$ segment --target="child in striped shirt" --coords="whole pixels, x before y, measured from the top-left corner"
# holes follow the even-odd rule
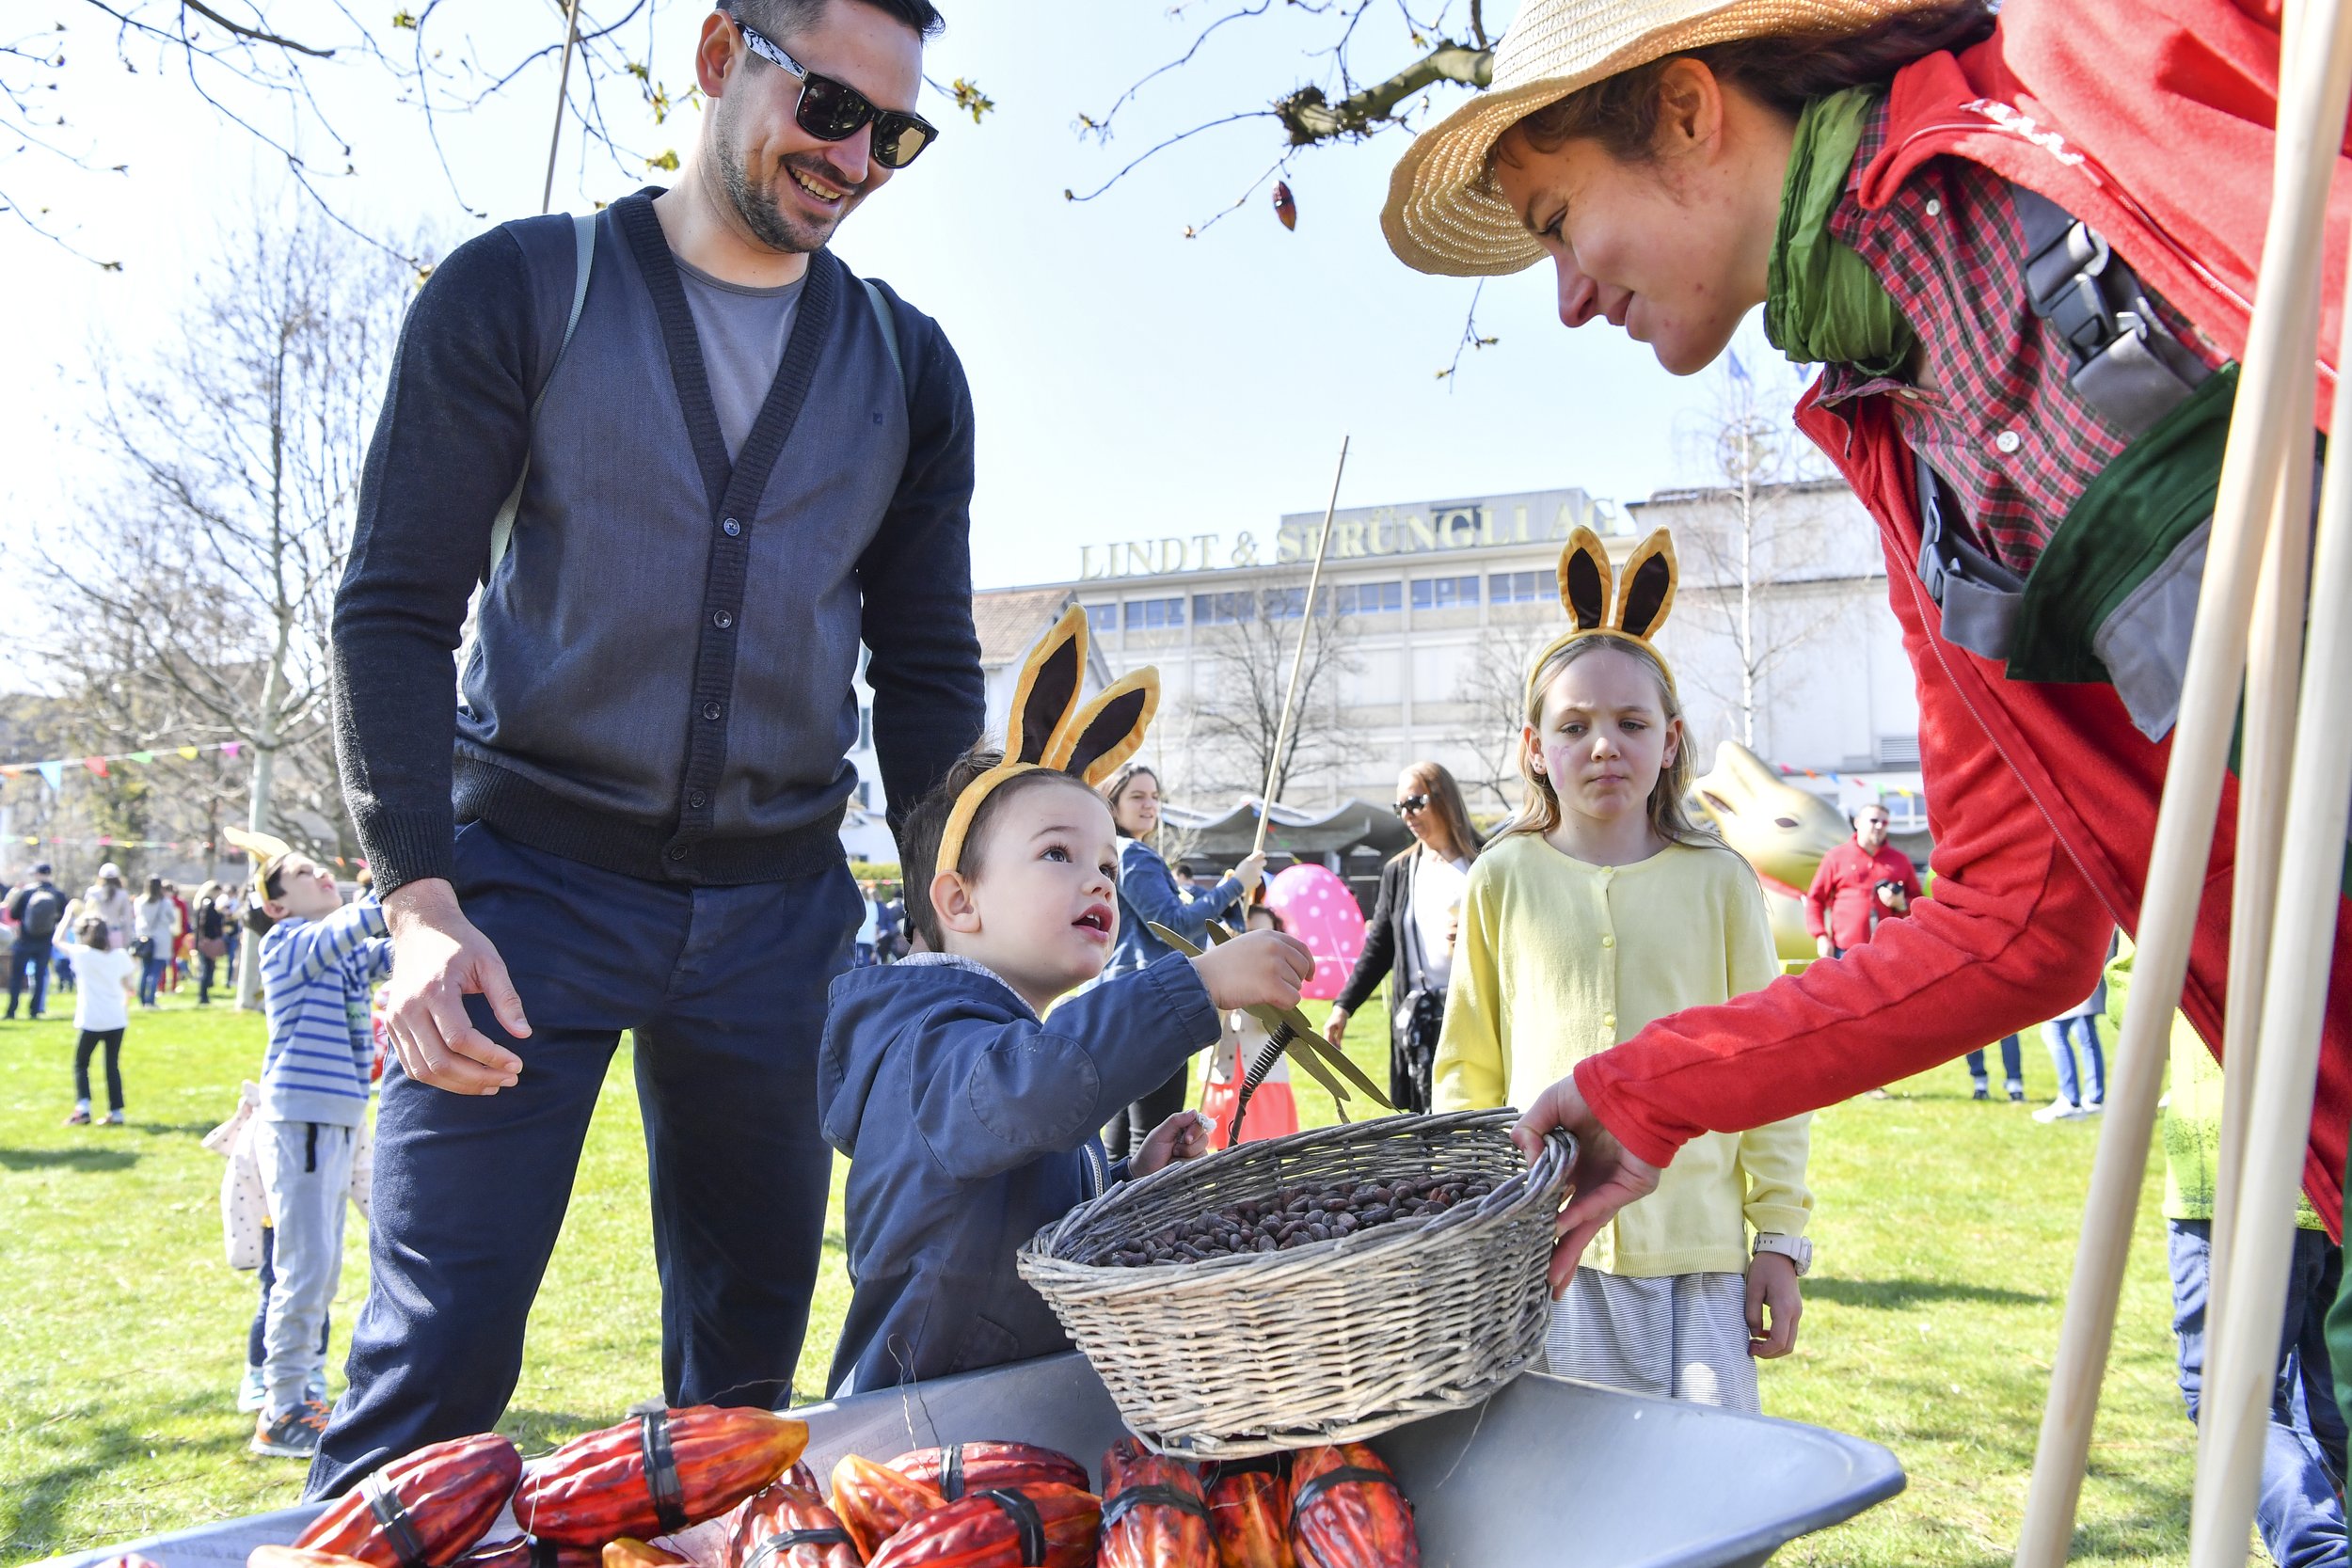
[[[390,969],[390,947],[380,904],[371,895],[345,907],[331,872],[290,849],[259,862],[248,925],[262,934],[260,959],[268,1029],[255,1149],[274,1233],[274,1283],[266,1318],[262,1404],[250,1448],[259,1454],[309,1459],[315,1453],[328,1409],[308,1387],[324,1370],[322,1330],[340,1277],[342,1249],[342,1208],[368,1100],[373,1041],[363,1024],[368,992]]]

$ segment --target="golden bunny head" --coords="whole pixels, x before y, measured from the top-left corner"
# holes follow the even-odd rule
[[[1558,571],[1560,597],[1570,622],[1570,629],[1548,644],[1531,664],[1526,677],[1531,689],[1539,673],[1559,650],[1582,638],[1600,637],[1634,642],[1651,655],[1672,682],[1671,671],[1653,640],[1668,617],[1676,597],[1678,569],[1670,533],[1662,528],[1646,536],[1629,556],[1621,578],[1614,572],[1601,540],[1589,528],[1578,527],[1562,551]]]
[[[1088,662],[1089,630],[1084,610],[1073,604],[1026,656],[1011,705],[1003,762],[974,780],[956,800],[942,835],[935,870],[957,872],[965,840],[983,802],[997,788],[1013,778],[1041,768],[1062,771],[1095,788],[1139,749],[1160,697],[1156,668],[1143,667],[1116,681],[1083,708],[1078,701]]]

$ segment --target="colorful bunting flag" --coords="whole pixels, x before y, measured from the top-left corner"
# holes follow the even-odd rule
[[[36,765],[36,769],[53,791],[61,790],[63,765],[62,761],[43,761]]]

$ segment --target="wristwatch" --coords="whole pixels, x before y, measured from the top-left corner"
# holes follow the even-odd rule
[[[1757,1233],[1753,1249],[1756,1254],[1772,1253],[1788,1258],[1792,1262],[1798,1276],[1803,1277],[1809,1273],[1813,1259],[1813,1245],[1809,1239],[1772,1233]]]

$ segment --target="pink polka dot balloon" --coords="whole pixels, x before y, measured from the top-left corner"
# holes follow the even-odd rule
[[[1296,864],[1270,879],[1266,902],[1282,920],[1288,932],[1305,943],[1315,957],[1315,974],[1304,989],[1305,997],[1326,1001],[1338,997],[1364,945],[1366,927],[1362,911],[1343,879],[1322,864]]]

